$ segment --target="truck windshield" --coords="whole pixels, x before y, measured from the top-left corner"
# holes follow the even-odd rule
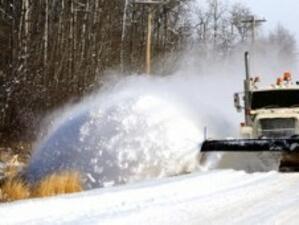
[[[251,108],[254,110],[262,108],[282,108],[295,107],[299,107],[299,90],[295,89],[285,90],[287,89],[283,89],[279,90],[261,91],[252,92],[251,99]]]

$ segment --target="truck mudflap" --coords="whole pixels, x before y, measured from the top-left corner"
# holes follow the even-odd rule
[[[290,153],[295,152],[299,153],[299,138],[278,139],[277,138],[273,139],[242,139],[220,140],[205,140],[201,146],[201,152],[281,152]]]

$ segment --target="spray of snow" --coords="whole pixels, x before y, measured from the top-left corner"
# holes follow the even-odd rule
[[[158,78],[132,76],[107,87],[102,92],[71,108],[57,119],[47,137],[38,144],[34,153],[27,172],[28,180],[35,181],[48,174],[62,170],[79,170],[85,177],[87,188],[99,187],[136,181],[152,177],[161,177],[174,175],[192,171],[198,167],[199,144],[203,141],[203,129],[209,122],[210,134],[216,134],[219,127],[228,125],[219,115],[219,111],[211,107],[205,106],[205,102],[200,100],[206,94],[193,83],[199,84],[199,79],[195,77],[185,77],[177,76]]]
[[[206,170],[217,168],[231,168],[245,170],[249,172],[275,170],[278,165],[277,157],[257,155],[215,153],[211,154],[200,154],[200,145],[204,138],[203,129],[208,126],[208,137],[217,138],[238,137],[238,122],[243,117],[235,112],[232,103],[232,93],[239,90],[236,82],[242,83],[241,77],[233,82],[225,76],[197,76],[193,67],[188,67],[185,71],[168,77],[132,76],[111,81],[96,94],[77,105],[71,107],[64,113],[58,114],[47,136],[38,142],[26,175],[30,181],[35,182],[46,175],[62,170],[73,170],[80,171],[85,180],[86,188],[91,188],[122,184],[157,177],[172,176],[193,171],[197,169]]]
[[[84,177],[87,188],[91,188],[122,184],[157,177],[172,176],[196,170],[224,169],[231,168],[249,172],[277,170],[279,163],[279,155],[270,153],[257,154],[235,153],[222,153],[200,154],[200,146],[204,138],[203,129],[208,126],[208,138],[216,138],[238,137],[238,121],[241,121],[242,114],[237,114],[234,110],[232,100],[232,93],[238,90],[237,82],[242,83],[241,76],[233,82],[225,76],[195,76],[195,70],[190,67],[183,72],[168,77],[132,76],[110,82],[97,93],[76,106],[71,107],[64,113],[58,115],[48,135],[38,142],[27,172],[28,179],[33,182],[38,180],[46,175],[62,170],[73,170],[80,171]]]

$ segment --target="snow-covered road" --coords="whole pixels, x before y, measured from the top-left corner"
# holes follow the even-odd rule
[[[0,205],[0,224],[74,224],[139,224],[169,224],[174,225],[189,224],[297,224],[299,217],[299,174],[295,173],[287,174],[280,174],[275,172],[248,174],[240,171],[226,170],[217,170],[210,172],[199,172],[194,174],[144,182],[126,186],[95,190],[83,193],[44,199],[39,199]]]

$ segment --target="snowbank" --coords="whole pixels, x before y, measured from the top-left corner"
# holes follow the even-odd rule
[[[248,174],[231,170],[220,170],[211,172],[201,173],[179,177],[165,178],[132,185],[95,190],[79,194],[43,199],[30,200],[8,204],[1,204],[0,209],[0,216],[2,224],[79,224],[128,224],[132,225],[136,224],[170,224],[174,225],[179,224],[271,224],[296,224],[299,218],[299,174],[280,174],[275,172]]]

